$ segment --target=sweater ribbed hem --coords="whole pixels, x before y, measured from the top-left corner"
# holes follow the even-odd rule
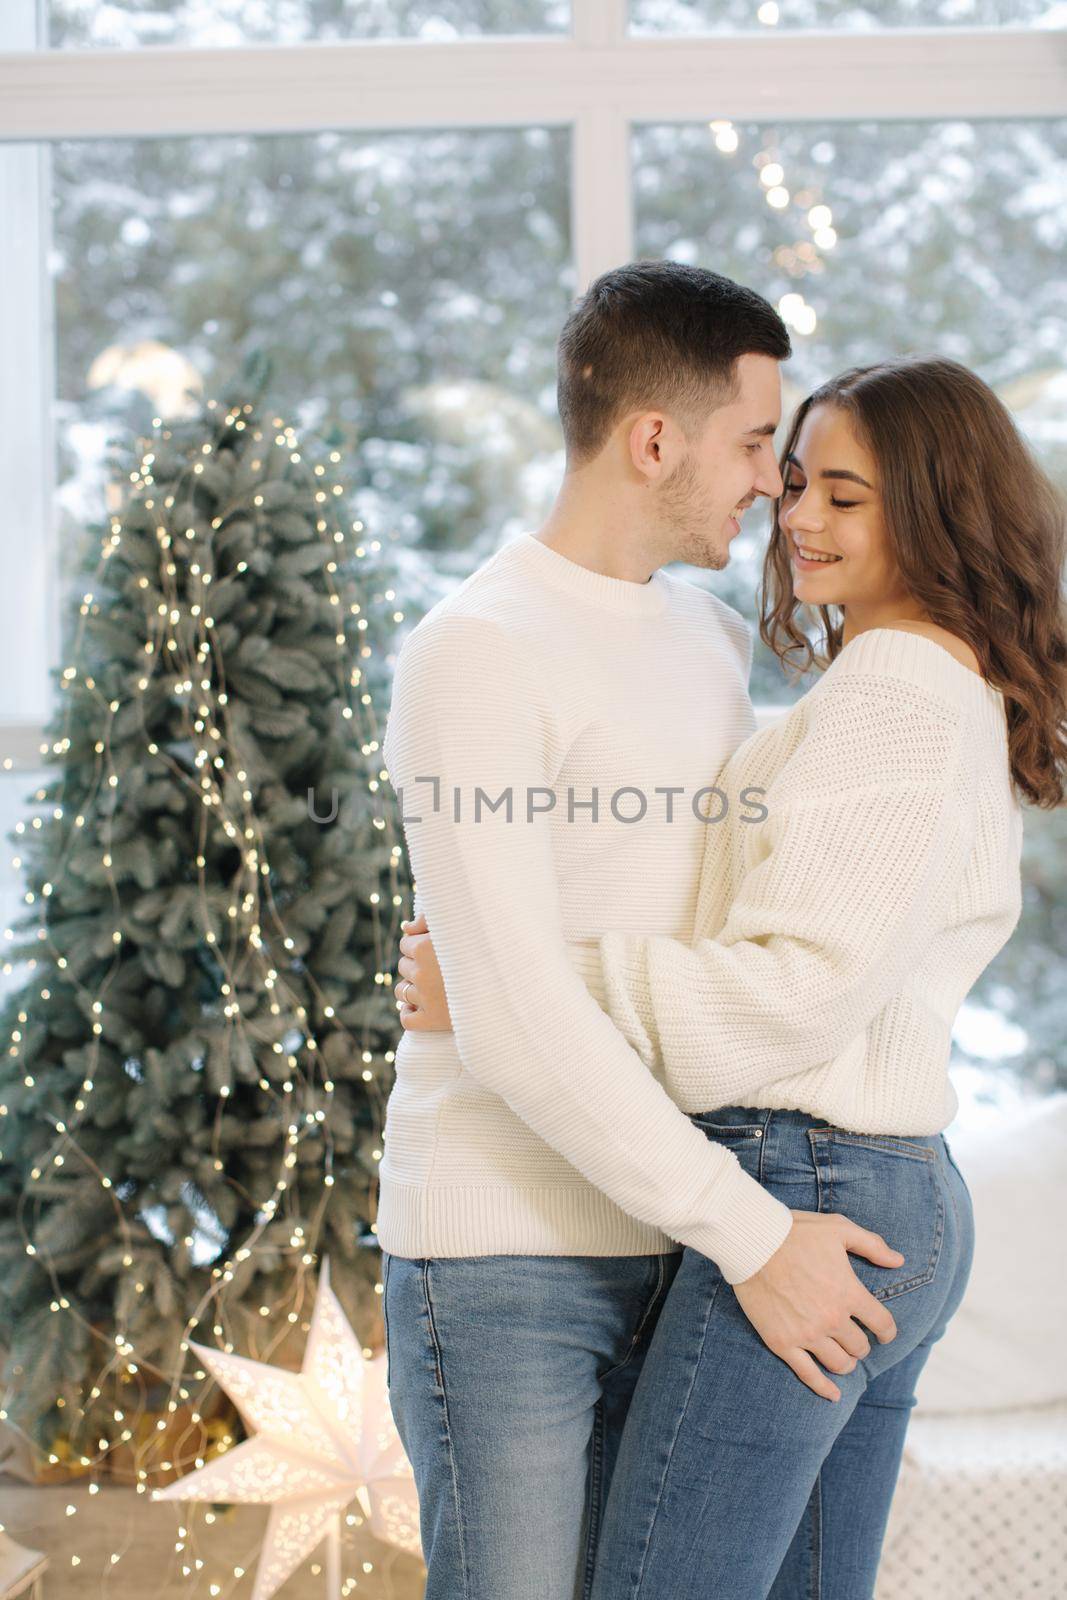
[[[381,1174],[377,1227],[378,1242],[391,1254],[410,1259],[492,1255],[631,1256],[672,1252],[681,1247],[669,1235],[622,1212],[605,1194],[590,1185],[560,1187],[508,1185],[427,1188],[395,1181],[385,1170]]]
[[[427,1188],[397,1182],[382,1173],[376,1234],[384,1251],[408,1259],[493,1255],[628,1256],[674,1252],[681,1245],[664,1233],[627,1215],[594,1187],[499,1186]],[[793,1225],[792,1212],[733,1160],[723,1172],[717,1173],[709,1191],[709,1210],[715,1219],[686,1228],[684,1244],[715,1261],[729,1284],[743,1281],[759,1270],[781,1245]]]

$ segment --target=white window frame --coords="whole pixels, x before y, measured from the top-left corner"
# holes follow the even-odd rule
[[[920,120],[1060,117],[1067,114],[1067,30],[934,28],[863,33],[768,30],[748,35],[658,38],[627,34],[627,0],[574,0],[570,35],[472,39],[443,43],[363,41],[218,49],[43,50],[45,0],[6,0],[0,11],[0,210],[7,236],[5,293],[0,296],[0,452],[5,520],[0,525],[0,670],[20,713],[0,720],[0,753],[32,767],[49,711],[49,673],[58,640],[51,407],[54,355],[46,270],[49,217],[49,140],[213,134],[543,125],[569,127],[572,135],[572,231],[576,281],[582,289],[603,270],[633,257],[631,129],[642,122]],[[760,707],[761,721],[780,708]]]

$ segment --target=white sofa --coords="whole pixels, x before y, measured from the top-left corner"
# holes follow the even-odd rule
[[[976,1228],[975,1258],[965,1300],[922,1372],[876,1586],[876,1600],[1065,1600],[1067,1588],[1067,1095],[1056,1095],[994,1129],[948,1135],[952,1151],[972,1193]]]

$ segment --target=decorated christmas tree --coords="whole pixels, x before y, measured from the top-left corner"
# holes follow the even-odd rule
[[[127,461],[123,502],[102,531],[102,550],[68,627],[44,756],[49,775],[11,839],[27,906],[7,947],[17,979],[0,1016],[0,1342],[6,1349],[3,1415],[56,1457],[86,1464],[136,1439],[138,1418],[195,1408],[203,1388],[189,1340],[275,1361],[291,1337],[302,1346],[318,1260],[330,1253],[337,1296],[365,1340],[377,1331],[379,1259],[372,1225],[383,1113],[398,1032],[392,969],[408,883],[379,746],[389,685],[386,649],[400,616],[380,543],[369,539],[336,480],[338,451],[304,441],[263,403],[267,372],[249,366],[235,396],[210,400],[181,424],[156,419]]]

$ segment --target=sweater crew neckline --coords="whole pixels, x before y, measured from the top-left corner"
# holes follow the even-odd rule
[[[897,676],[943,695],[948,699],[969,708],[972,728],[983,727],[1004,740],[1007,736],[1006,708],[1003,691],[952,655],[944,645],[926,635],[882,624],[862,631],[844,646],[824,674],[824,680],[840,674],[873,672],[877,675]]]
[[[612,577],[572,561],[530,532],[524,532],[502,549],[514,551],[515,556],[550,586],[598,608],[619,614],[637,616],[660,616],[666,611],[669,599],[668,580],[660,568],[644,583]]]
[[[973,685],[998,695],[1002,692],[984,677],[960,661],[942,644],[926,635],[888,625],[879,625],[861,631],[842,647],[835,660],[851,649],[856,660],[862,655],[865,660],[883,665],[893,661],[915,667],[919,673],[930,677],[936,669],[949,676],[956,676],[959,682],[971,681]]]

